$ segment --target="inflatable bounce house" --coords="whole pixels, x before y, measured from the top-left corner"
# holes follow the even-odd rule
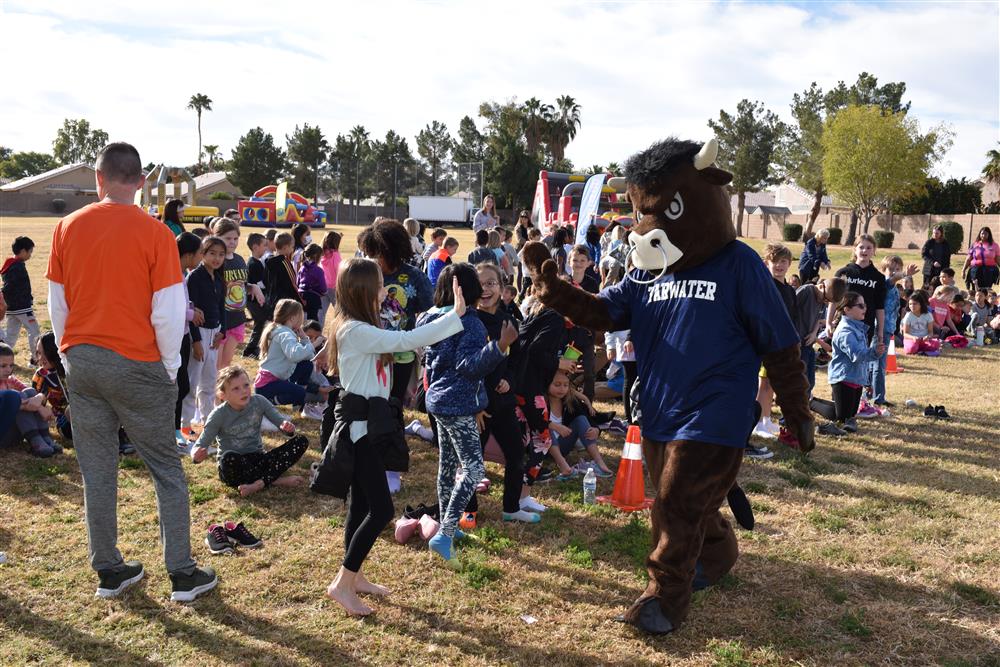
[[[194,199],[195,187],[195,180],[183,167],[169,167],[161,164],[150,171],[146,176],[141,190],[136,192],[135,203],[155,217],[158,217],[166,205],[167,199],[166,191],[168,183],[172,185],[173,191],[172,198],[180,199],[185,203],[183,216],[181,222],[202,225],[205,218],[219,216],[219,208],[210,206],[197,206]],[[186,193],[182,193],[181,184],[187,184]],[[152,190],[156,186],[156,196],[154,201]]]
[[[263,227],[290,227],[296,224],[303,223],[322,229],[326,223],[326,212],[310,205],[307,199],[298,193],[288,191],[287,182],[276,185],[266,186],[256,191],[250,199],[238,202],[238,208],[241,225]]]
[[[542,170],[539,174],[532,210],[532,223],[547,235],[552,229],[572,224],[576,226],[580,237],[593,222],[602,230],[614,220],[627,227],[633,223],[631,204],[624,199],[625,179],[606,173],[592,175],[551,172]]]

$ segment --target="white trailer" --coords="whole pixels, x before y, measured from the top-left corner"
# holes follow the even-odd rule
[[[409,196],[408,216],[414,218],[427,226],[438,224],[451,224],[468,225],[473,207],[473,200],[463,197],[431,196]]]

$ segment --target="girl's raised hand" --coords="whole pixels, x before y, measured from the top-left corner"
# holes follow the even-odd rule
[[[453,279],[454,309],[458,316],[460,317],[464,316],[466,309],[466,305],[463,293],[461,289],[456,275]]]

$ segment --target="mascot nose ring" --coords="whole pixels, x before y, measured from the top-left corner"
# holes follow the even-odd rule
[[[646,280],[641,280],[632,276],[631,272],[626,270],[625,277],[636,285],[645,285],[653,283],[661,279],[666,273],[668,266],[668,255],[666,250],[658,239],[656,239],[654,247],[660,251],[663,256],[663,265],[659,273],[653,278]],[[629,250],[627,252],[625,257],[626,269],[632,254],[636,249],[635,245],[630,244]]]

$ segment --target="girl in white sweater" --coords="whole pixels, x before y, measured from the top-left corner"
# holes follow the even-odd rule
[[[386,296],[381,272],[377,263],[370,260],[354,258],[343,263],[337,282],[335,314],[328,343],[331,370],[338,372],[344,393],[369,398],[389,399],[392,383],[393,353],[411,350],[436,343],[464,330],[460,319],[467,306],[455,281],[456,298],[453,311],[427,325],[408,331],[382,330],[379,325],[379,309]],[[339,572],[327,590],[327,595],[352,615],[364,616],[374,612],[356,594],[388,595],[388,589],[368,582],[359,570],[378,536],[395,514],[381,455],[367,440],[368,426],[366,421],[355,421],[350,424],[349,436],[355,447],[354,467],[345,531],[345,557]]]

